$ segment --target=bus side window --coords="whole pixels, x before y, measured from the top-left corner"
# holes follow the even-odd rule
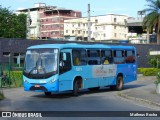
[[[114,63],[117,64],[121,64],[125,63],[125,52],[121,50],[115,50],[114,53]]]
[[[126,57],[125,60],[126,58],[126,63],[135,63],[135,52],[131,50],[127,50],[126,53]]]
[[[110,50],[101,50],[101,56],[102,64],[112,64],[113,62],[112,51]]]
[[[68,71],[71,70],[71,57],[70,53],[66,52],[61,52],[60,55],[60,73],[63,73]]]
[[[74,49],[76,50],[72,50],[72,53],[73,65],[78,66],[82,65],[86,65],[87,64],[86,59],[86,51],[83,49],[78,49],[80,50],[76,49],[78,50]]]
[[[88,61],[88,65],[100,65],[101,64],[100,51],[101,50],[87,50]]]

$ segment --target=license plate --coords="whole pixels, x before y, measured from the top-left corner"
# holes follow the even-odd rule
[[[35,85],[36,88],[40,87],[40,85]]]

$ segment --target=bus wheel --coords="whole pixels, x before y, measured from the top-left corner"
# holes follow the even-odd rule
[[[51,92],[44,92],[46,96],[50,96],[51,94]]]
[[[118,90],[118,91],[122,90],[123,86],[123,77],[122,76],[118,76],[116,81],[116,85],[111,85],[110,88],[112,90]]]
[[[79,88],[78,80],[75,80],[73,86],[73,91],[72,92],[74,96],[78,96]]]
[[[96,91],[100,89],[100,87],[96,87],[92,88],[87,88],[91,91]]]
[[[118,76],[117,79],[116,90],[120,91],[121,89],[122,91],[123,85],[123,77],[122,76]]]

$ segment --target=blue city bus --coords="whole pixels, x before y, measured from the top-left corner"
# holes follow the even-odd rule
[[[72,91],[73,95],[77,96],[79,91],[82,89],[97,90],[101,87],[105,87],[105,86],[109,87],[113,90],[122,90],[124,84],[133,81],[137,80],[137,65],[136,50],[134,46],[111,45],[97,44],[87,44],[69,43],[64,44],[49,44],[37,45],[29,47],[26,52],[25,63],[25,67],[23,73],[23,78],[24,90],[27,91],[43,92],[47,95],[51,95],[53,93],[57,93],[67,91]]]

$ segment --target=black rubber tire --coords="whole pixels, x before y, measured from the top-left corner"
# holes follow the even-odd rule
[[[51,92],[44,92],[46,96],[51,96]]]
[[[87,88],[91,91],[97,91],[101,88],[99,87],[96,87],[92,88]]]
[[[78,80],[75,80],[73,86],[73,91],[72,92],[73,96],[78,96],[79,88]]]
[[[118,76],[116,81],[116,85],[111,85],[110,88],[111,90],[115,90],[120,91],[123,89],[123,77],[122,76]]]
[[[123,89],[123,77],[122,76],[118,76],[117,79],[116,90],[120,91],[121,90]]]

